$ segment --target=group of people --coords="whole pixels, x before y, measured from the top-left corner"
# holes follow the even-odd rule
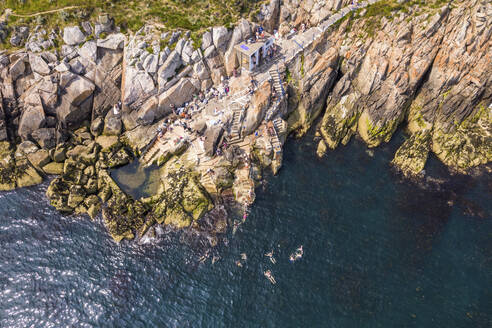
[[[290,261],[293,262],[301,258],[303,254],[303,246],[301,245],[294,253],[290,255]],[[266,270],[265,272],[264,270],[264,275],[272,284],[276,284],[276,281],[271,271],[272,270]],[[272,263],[272,264],[276,264],[276,261],[273,255],[274,255],[273,250],[272,250],[264,255],[269,258]]]
[[[261,40],[265,39],[265,37],[266,37],[264,28],[262,26],[258,26],[257,28],[256,26],[253,36],[248,41],[249,43],[253,43],[258,41]]]

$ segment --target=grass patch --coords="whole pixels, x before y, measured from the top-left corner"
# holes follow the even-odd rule
[[[213,26],[223,25],[229,28],[242,17],[246,18],[253,12],[257,12],[260,6],[265,0],[133,0],[27,0],[23,3],[18,0],[1,0],[0,5],[0,13],[9,8],[13,10],[15,14],[23,15],[59,9],[69,6],[79,6],[79,8],[61,11],[42,15],[41,19],[45,20],[43,27],[48,31],[56,27],[62,28],[67,25],[75,25],[87,20],[95,21],[99,14],[106,13],[114,18],[116,26],[120,27],[122,32],[136,31],[147,23],[153,23],[157,26],[166,30],[182,29],[192,31],[191,37],[196,48],[201,42],[201,36],[205,30]],[[27,25],[31,27],[35,27],[37,17],[23,18],[11,16],[9,20],[9,28],[18,25]]]
[[[351,12],[334,24],[337,29],[345,20],[349,21],[346,31],[349,32],[356,20],[360,18],[365,19],[360,29],[369,37],[374,37],[377,31],[381,29],[383,17],[390,21],[391,21],[401,13],[410,13],[411,9],[414,8],[416,13],[422,11],[435,12],[436,10],[449,3],[449,0],[413,0],[399,4],[397,0],[382,0],[368,6],[364,9],[360,9]],[[407,21],[411,20],[411,17],[407,17]],[[365,13],[362,16],[361,13]]]

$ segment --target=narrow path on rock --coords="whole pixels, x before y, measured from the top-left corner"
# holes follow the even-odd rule
[[[17,14],[12,11],[13,10],[7,9],[6,10],[6,14],[8,10],[9,12],[10,10],[9,15],[17,17],[27,18],[47,14],[59,12],[65,10],[75,9],[81,7],[79,6],[68,6],[62,8],[45,11],[31,14]]]

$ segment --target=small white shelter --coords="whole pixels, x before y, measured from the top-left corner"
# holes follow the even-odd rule
[[[261,65],[262,62],[267,55],[268,51],[272,46],[274,41],[274,37],[264,31],[265,37],[254,42],[250,42],[246,41],[239,44],[234,47],[237,61],[240,67],[250,71],[254,70],[257,66]]]

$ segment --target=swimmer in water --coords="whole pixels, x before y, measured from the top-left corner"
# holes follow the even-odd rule
[[[247,256],[246,253],[241,253],[241,256],[242,260],[247,260]]]
[[[276,260],[273,256],[273,250],[271,251],[270,252],[265,254],[266,257],[269,257],[270,261],[274,264],[276,264]]]
[[[221,258],[218,256],[213,256],[212,259],[212,264],[216,264],[214,263],[216,262]]]
[[[242,267],[243,266],[241,262],[242,261],[237,260],[236,263],[236,264],[238,267]]]
[[[234,220],[233,227],[233,236],[236,233],[237,229],[240,225],[241,224],[240,221],[236,220]]]
[[[204,263],[207,258],[208,260],[209,255],[209,251],[207,251],[204,255],[199,258],[199,262],[203,263],[203,261]]]
[[[290,261],[293,262],[297,260],[303,256],[303,247],[302,245],[298,248],[297,248],[295,252],[290,255]]]
[[[270,281],[272,284],[276,284],[276,282],[270,270],[268,270],[264,272],[265,277],[270,280]]]

